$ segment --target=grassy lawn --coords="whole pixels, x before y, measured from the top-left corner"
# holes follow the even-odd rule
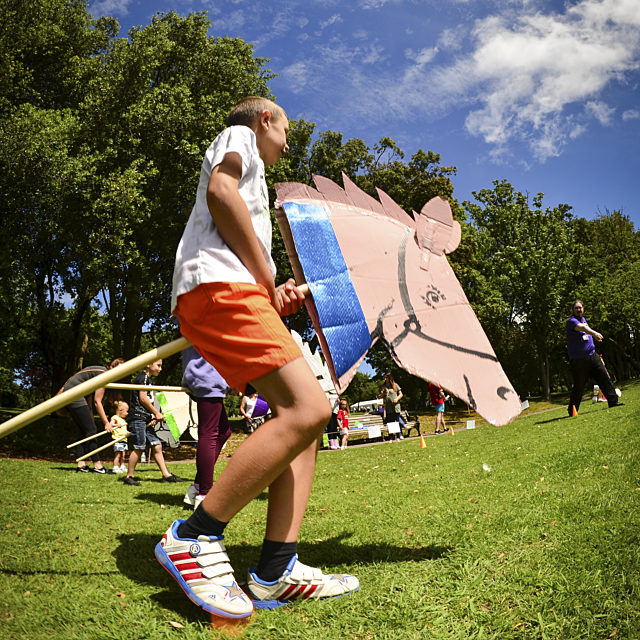
[[[355,639],[559,638],[568,639],[640,639],[640,383],[623,388],[626,406],[609,411],[606,406],[585,403],[578,418],[568,419],[564,407],[522,417],[507,427],[480,426],[451,435],[427,438],[427,449],[419,449],[418,439],[319,453],[315,484],[301,536],[301,560],[333,571],[356,573],[362,584],[359,594],[333,601],[299,604],[276,612],[258,612],[244,632],[244,638]],[[190,603],[153,557],[153,548],[174,517],[185,517],[181,499],[187,485],[161,485],[156,465],[141,466],[142,487],[126,487],[115,478],[73,473],[73,463],[0,459],[0,633],[3,638],[109,639],[222,638],[208,623],[208,617]],[[227,528],[227,546],[240,583],[259,553],[266,502],[263,495],[247,507]],[[175,473],[190,478],[196,473],[194,464],[174,463]]]

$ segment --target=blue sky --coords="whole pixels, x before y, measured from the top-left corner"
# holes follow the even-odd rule
[[[569,203],[577,216],[592,218],[600,211],[622,209],[640,229],[640,0],[376,0],[268,0],[94,0],[89,9],[95,16],[107,14],[119,18],[123,37],[131,26],[148,24],[154,12],[174,10],[181,14],[206,9],[212,22],[211,35],[239,37],[255,45],[255,55],[270,58],[269,67],[280,76],[271,82],[271,89],[290,116],[315,122],[319,130],[341,131],[345,138],[361,137],[370,147],[383,136],[392,137],[408,156],[420,148],[440,153],[442,164],[457,166],[453,193],[459,200],[472,199],[471,191],[491,187],[492,180],[507,179],[522,193],[545,193],[544,206]]]

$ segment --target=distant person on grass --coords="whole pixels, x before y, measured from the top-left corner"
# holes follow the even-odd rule
[[[394,439],[404,439],[402,433],[402,429],[405,425],[404,419],[402,418],[400,401],[403,397],[403,393],[399,384],[395,382],[393,375],[389,371],[384,374],[384,383],[378,396],[378,398],[383,400],[383,409],[384,407],[383,419],[384,425],[393,422],[398,422],[400,426],[400,433],[394,435]]]
[[[136,466],[146,448],[147,442],[151,447],[154,459],[162,474],[162,482],[180,482],[184,480],[169,472],[166,466],[162,449],[162,442],[155,432],[154,427],[157,423],[164,420],[164,415],[154,407],[152,392],[141,389],[132,391],[128,422],[133,447],[130,453],[127,474],[124,480],[125,485],[140,486],[140,480],[134,474]],[[143,371],[138,374],[134,381],[135,385],[151,385],[151,378],[156,376],[162,371],[162,360],[160,359],[147,365]]]
[[[443,388],[430,382],[429,385],[429,393],[431,402],[436,412],[436,421],[435,434],[446,433],[446,425],[444,417],[445,407],[445,401],[449,398],[445,394]]]
[[[172,312],[179,318],[181,333],[191,341],[199,353],[218,370],[230,386],[244,393],[248,383],[262,395],[275,415],[241,443],[205,498],[187,521],[175,520],[156,546],[156,557],[193,602],[212,614],[229,618],[247,618],[255,608],[276,608],[296,599],[337,597],[357,590],[360,584],[354,576],[325,574],[298,561],[297,541],[313,480],[318,440],[331,414],[325,394],[281,318],[299,309],[305,297],[292,280],[275,287],[275,266],[271,257],[271,223],[264,165],[274,165],[287,150],[288,119],[283,109],[265,98],[248,97],[231,109],[227,124],[208,149],[203,160],[196,201],[177,250],[173,281]],[[250,569],[245,591],[238,586],[225,547],[223,534],[229,521],[268,486],[267,526],[257,569]]]
[[[349,434],[349,407],[347,399],[341,398],[339,404],[339,409],[336,417],[339,425],[340,425],[341,441],[340,449],[347,449]]]
[[[86,397],[82,397],[69,404],[66,408],[78,428],[82,438],[97,434],[97,429],[92,410]],[[69,378],[65,383],[59,393],[69,390],[123,363],[123,358],[116,358],[107,366],[95,365],[85,367]],[[91,400],[102,422],[104,429],[108,431],[112,431],[103,403],[105,396],[105,388],[99,388],[93,393]],[[90,470],[84,460],[77,463],[76,472],[93,473],[104,475],[112,472],[104,467],[98,452],[90,456],[94,466]],[[96,447],[91,441],[75,446],[76,459],[81,457]]]
[[[602,334],[590,328],[584,316],[584,307],[582,301],[576,300],[572,306],[572,314],[566,323],[566,329],[568,352],[573,380],[573,384],[568,407],[568,413],[571,418],[579,409],[585,385],[589,377],[593,377],[607,399],[609,407],[621,406],[625,403],[620,403],[615,389],[600,357],[596,352],[594,338],[601,343],[603,339]]]

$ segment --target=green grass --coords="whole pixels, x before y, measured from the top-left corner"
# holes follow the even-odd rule
[[[624,388],[625,407],[609,411],[606,406],[585,403],[578,418],[568,419],[564,407],[521,418],[505,428],[484,427],[427,439],[428,448],[420,450],[417,439],[319,454],[315,484],[301,536],[300,551],[303,562],[334,571],[356,573],[362,584],[359,594],[333,601],[297,604],[284,610],[257,613],[244,632],[244,638],[356,639],[581,639],[640,639],[640,383]],[[3,458],[0,462],[0,632],[3,638],[109,639],[120,640],[221,637],[152,557],[154,546],[173,519],[186,516],[181,501],[186,485],[163,485],[155,465],[143,467],[140,475],[146,480],[140,488],[126,487],[114,478],[74,474],[72,464]],[[266,501],[262,495],[233,520],[226,531],[230,554],[241,582],[250,563],[256,562],[262,537]],[[192,478],[194,464],[174,464],[177,474]]]

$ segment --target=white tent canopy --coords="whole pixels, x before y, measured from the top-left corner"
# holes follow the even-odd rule
[[[382,407],[383,403],[381,399],[374,399],[372,400],[362,401],[351,405],[350,408],[351,411],[368,411],[373,409],[377,409]]]

